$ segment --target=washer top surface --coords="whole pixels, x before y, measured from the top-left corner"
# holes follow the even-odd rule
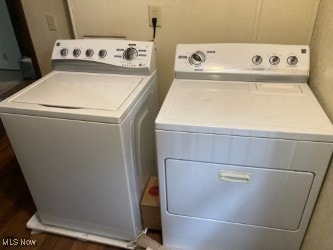
[[[191,132],[261,137],[323,141],[333,141],[333,127],[323,110],[306,83],[279,83],[257,82],[243,82],[175,79],[170,89],[156,120],[156,129]]]
[[[51,117],[91,121],[115,123],[121,123],[135,102],[149,86],[150,82],[151,76],[137,76],[95,73],[54,71],[17,93],[0,103],[0,111],[3,113],[10,113]]]
[[[12,99],[12,102],[19,103],[24,103],[35,104],[53,107],[80,109],[91,109],[115,111],[119,109],[120,107],[142,80],[143,78],[138,76],[134,77],[114,76],[116,75],[111,76],[103,74],[87,74],[77,73],[59,72],[47,78],[43,81]]]

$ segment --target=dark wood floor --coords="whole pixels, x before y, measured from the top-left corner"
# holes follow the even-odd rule
[[[32,249],[57,249],[61,250],[68,249],[72,250],[76,249],[103,250],[101,249],[118,250],[118,248],[88,242],[80,241],[75,239],[44,233],[31,235],[31,231],[26,228],[26,224],[30,217],[35,213],[36,209],[21,171],[7,137],[3,136],[0,140],[0,249],[14,249],[12,248],[18,249],[25,248],[21,244],[21,239],[26,240],[25,242],[29,242],[29,240],[36,240],[37,246]],[[9,244],[11,242],[13,246],[5,246],[5,243]]]

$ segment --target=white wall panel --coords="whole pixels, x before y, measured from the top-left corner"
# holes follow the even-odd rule
[[[258,24],[258,31],[256,39],[256,42],[265,43],[306,44],[309,44],[310,42],[320,0],[278,0],[280,1],[272,0],[261,0],[261,7],[260,16]]]
[[[162,7],[162,27],[157,29],[157,63],[159,82],[160,101],[164,99],[173,77],[173,67],[175,47],[179,43],[203,43],[226,42],[256,42],[302,44],[309,44],[318,7],[319,0],[246,0],[209,0],[205,1],[199,0],[170,0],[166,1],[158,0],[97,0],[93,1],[87,0],[68,0],[72,15],[75,32],[77,39],[86,35],[99,35],[103,36],[118,35],[125,35],[127,39],[138,40],[152,40],[152,28],[148,26],[148,5],[157,5]]]

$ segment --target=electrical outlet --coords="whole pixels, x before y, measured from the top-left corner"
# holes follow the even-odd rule
[[[152,22],[152,18],[157,18],[157,25],[155,26],[160,27],[162,26],[162,7],[160,6],[149,6],[148,10],[149,18],[149,26],[153,26]]]
[[[55,18],[56,17],[52,14],[46,14],[47,23],[49,28],[49,30],[53,30],[56,31],[57,29]]]

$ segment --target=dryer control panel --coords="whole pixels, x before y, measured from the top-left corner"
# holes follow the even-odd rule
[[[156,69],[155,62],[155,51],[153,42],[121,40],[101,39],[77,39],[75,40],[57,40],[54,47],[52,55],[52,65],[57,70],[86,71],[93,72],[118,73],[138,74],[149,75]]]
[[[306,82],[309,74],[310,53],[308,45],[287,45],[265,44],[255,44],[224,43],[220,44],[182,44],[178,45],[176,50],[175,67],[176,78],[224,80],[257,81],[277,81]]]

